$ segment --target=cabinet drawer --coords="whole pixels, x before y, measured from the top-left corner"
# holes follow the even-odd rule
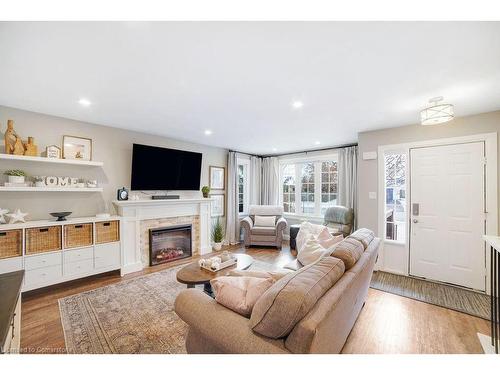
[[[65,264],[73,262],[85,260],[89,259],[93,259],[93,249],[92,247],[88,247],[86,248],[76,249],[72,250],[68,250],[64,251],[64,262]]]
[[[72,276],[86,274],[91,273],[93,270],[93,259],[85,259],[87,260],[83,260],[75,262],[68,263],[64,265],[64,272],[65,276]]]
[[[23,268],[23,261],[22,257],[14,257],[16,258],[12,258],[4,259],[0,260],[0,274],[2,273],[6,273],[24,269]]]
[[[62,265],[62,252],[57,252],[55,253],[47,254],[35,256],[29,256],[25,258],[25,269],[30,270],[45,267],[57,265]]]
[[[120,243],[107,243],[109,244],[95,245],[95,268],[98,269],[114,267],[119,268],[120,266]]]
[[[25,272],[25,283],[27,286],[38,285],[43,285],[53,283],[57,281],[62,278],[62,265],[55,265],[52,266],[30,270]]]

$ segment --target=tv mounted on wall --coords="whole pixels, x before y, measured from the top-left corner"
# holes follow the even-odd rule
[[[131,183],[131,190],[199,190],[200,184],[202,157],[201,153],[192,152],[137,144],[133,144],[132,170]]]

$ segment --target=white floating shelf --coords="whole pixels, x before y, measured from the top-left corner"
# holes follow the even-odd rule
[[[91,188],[76,188],[68,187],[70,188],[58,187],[10,187],[0,186],[0,192],[58,192],[87,192],[85,193],[92,192],[103,192],[103,187]]]
[[[102,167],[104,162],[94,161],[90,161],[66,159],[59,159],[51,158],[36,156],[25,156],[6,154],[0,154],[0,160],[22,161],[35,162],[49,163],[58,164],[63,164],[76,165],[87,166]]]

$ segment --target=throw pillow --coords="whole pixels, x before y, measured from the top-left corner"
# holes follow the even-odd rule
[[[326,249],[330,248],[332,246],[337,243],[342,241],[343,239],[343,235],[335,236],[332,235],[327,227],[325,225],[317,237],[317,239],[321,246]]]
[[[297,234],[296,241],[296,247],[297,251],[301,251],[300,250],[308,239],[311,234],[317,236],[322,232],[325,227],[326,226],[314,224],[307,222],[302,222],[299,231]]]
[[[324,248],[313,234],[311,234],[307,241],[297,255],[297,259],[303,266],[313,263],[325,255],[329,254],[328,250]]]
[[[366,228],[361,228],[356,231],[348,237],[353,238],[359,241],[363,244],[365,251],[368,246],[369,246],[370,242],[375,238],[374,232]]]
[[[210,282],[214,292],[216,301],[220,304],[246,317],[250,317],[253,308],[256,302],[266,290],[272,286],[275,281],[272,277],[267,278],[240,276],[222,276],[214,279]]]
[[[256,215],[255,217],[254,226],[263,227],[275,227],[276,223],[276,216],[258,216]]]
[[[282,278],[272,285],[258,300],[253,309],[250,320],[250,327],[256,332],[267,337],[277,339],[288,335],[299,321],[312,309],[317,302],[342,276],[344,272],[344,265],[341,260],[331,257],[326,257],[314,263]]]

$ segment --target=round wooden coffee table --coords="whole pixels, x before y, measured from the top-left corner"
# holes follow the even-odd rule
[[[188,288],[193,288],[197,285],[204,284],[204,291],[211,296],[213,295],[212,289],[210,283],[211,280],[220,276],[226,276],[230,271],[237,270],[244,270],[250,267],[253,262],[253,258],[246,254],[234,254],[237,258],[237,263],[230,267],[225,268],[217,272],[212,272],[204,269],[199,266],[197,260],[179,270],[176,275],[177,281],[181,283],[186,284]]]

